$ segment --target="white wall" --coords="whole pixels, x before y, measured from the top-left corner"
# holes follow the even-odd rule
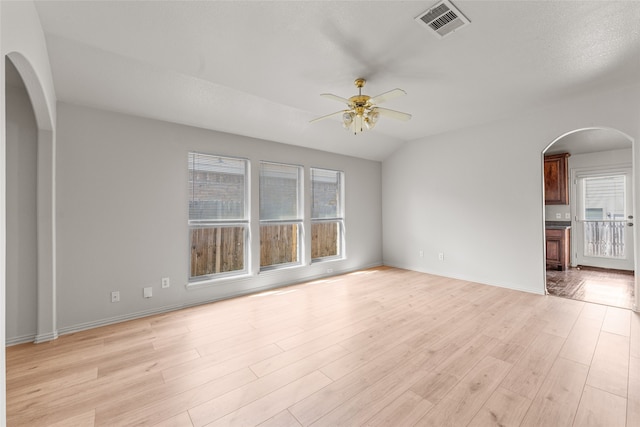
[[[226,297],[236,294],[322,276],[329,267],[336,273],[380,264],[382,260],[381,235],[381,163],[270,142],[66,104],[58,103],[57,166],[57,291],[59,332],[63,333],[144,314]],[[248,158],[251,162],[251,202],[252,234],[251,251],[257,261],[259,255],[258,222],[258,167],[261,160],[304,165],[308,180],[309,167],[323,167],[345,171],[346,192],[345,212],[347,257],[344,261],[327,262],[296,268],[258,273],[258,262],[252,264],[252,278],[241,280],[228,280],[209,287],[186,289],[189,262],[187,221],[188,217],[187,155],[191,151]],[[121,292],[121,303],[110,303],[110,293],[113,289]],[[154,298],[143,299],[142,288],[153,286]],[[161,277],[170,277],[172,286],[161,290]]]
[[[631,166],[632,162],[632,148],[624,149],[612,150],[600,152],[579,154],[571,155],[568,160],[569,174],[573,169],[586,168],[594,168],[618,166]]]
[[[520,114],[511,118],[424,139],[407,144],[383,162],[383,257],[385,264],[483,283],[540,293],[544,292],[544,246],[542,186],[542,152],[552,141],[572,130],[593,127],[615,128],[637,140],[640,135],[640,85],[610,92],[580,97],[564,103]],[[437,260],[440,252],[444,253],[444,261]],[[640,144],[635,144],[636,157]],[[418,257],[422,249],[424,257]]]
[[[24,88],[8,87],[6,93],[6,204],[7,208],[6,225],[6,338],[7,342],[18,341],[32,341],[35,337],[37,329],[37,232],[36,199],[37,177],[37,132],[36,123],[29,97]]]

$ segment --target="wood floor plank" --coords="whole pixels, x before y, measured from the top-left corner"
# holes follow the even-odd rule
[[[344,354],[345,350],[338,347],[329,347],[313,354],[304,359],[273,372],[235,389],[199,404],[192,406],[189,412],[195,425],[202,425],[223,417],[253,402],[266,396],[306,375],[313,373],[325,363],[328,363]]]
[[[257,378],[248,368],[245,368],[191,388],[183,382],[182,378],[156,388],[153,393],[139,394],[124,402],[104,402],[97,406],[96,413],[96,426],[153,425],[175,417],[187,411],[194,406],[204,402],[249,383]]]
[[[370,427],[383,426],[394,427],[399,426],[411,426],[418,422],[433,406],[433,404],[419,395],[409,390],[404,393],[364,423]]]
[[[503,387],[514,392],[530,399],[534,398],[539,388],[553,364],[563,344],[564,340],[558,336],[542,333],[536,339],[527,349],[525,353],[516,363],[511,371],[502,384]]]
[[[427,372],[425,366],[428,366],[429,355],[425,352],[421,352],[397,367],[390,373],[353,396],[313,423],[313,425],[322,426],[326,425],[337,426],[351,426],[364,424],[371,416],[371,408],[383,408],[389,405],[408,390],[421,375]]]
[[[45,426],[91,410],[98,407],[98,405],[107,400],[116,401],[125,401],[140,393],[153,393],[154,389],[162,385],[163,381],[160,373],[153,373],[145,376],[118,380],[119,388],[118,394],[114,397],[114,383],[106,378],[102,378],[69,387],[47,394],[46,398],[38,400],[36,404],[28,401],[16,403],[8,402],[7,410],[8,414],[7,421],[9,425]]]
[[[437,427],[459,425],[467,425],[481,408],[497,388],[512,367],[510,363],[488,356],[480,361],[449,393],[422,418],[418,421],[417,426],[432,426]]]
[[[274,344],[270,344],[265,346],[254,348],[253,347],[240,349],[236,348],[237,351],[227,351],[222,355],[218,353],[213,354],[194,359],[175,366],[168,367],[162,370],[163,379],[168,382],[181,378],[188,382],[201,384],[208,381],[270,358],[274,356],[282,353],[282,350]]]
[[[572,425],[582,394],[589,367],[567,359],[558,358],[550,371],[533,401],[521,425],[523,427],[558,426],[567,426]]]
[[[627,426],[636,426],[640,425],[640,358],[631,356],[629,366],[629,379],[627,401]]]
[[[331,380],[317,370],[311,373],[241,408],[213,422],[205,425],[210,427],[214,427],[218,426],[223,427],[257,425],[276,415],[290,406],[319,390],[331,383]],[[201,426],[202,419],[198,418],[192,417],[195,427]]]
[[[615,307],[607,307],[605,318],[602,327],[602,331],[625,336],[630,336],[631,316],[631,311]]]
[[[631,313],[630,332],[630,355],[635,358],[640,358],[640,313],[635,312]]]
[[[290,412],[305,426],[311,424],[336,408],[346,400],[361,392],[390,373],[398,365],[404,363],[415,355],[417,351],[404,345],[400,345],[332,383],[318,392],[301,401],[289,408]],[[391,362],[394,368],[390,367]]]
[[[628,385],[629,371],[629,341],[627,337],[602,331],[600,335],[587,380],[587,384],[594,387],[617,395],[626,398]]]
[[[496,338],[480,335],[475,338],[470,340],[466,345],[462,345],[459,350],[451,354],[447,360],[435,367],[435,371],[445,373],[460,378],[467,374],[476,364],[492,351],[497,346],[499,342]]]
[[[420,378],[411,386],[410,390],[432,404],[436,404],[440,402],[449,391],[452,390],[455,385],[459,383],[460,379],[454,376],[445,373],[432,371],[427,373]]]
[[[260,424],[259,423],[259,427],[301,427],[301,425],[289,411],[284,410],[271,418]]]
[[[56,423],[50,424],[49,427],[93,427],[95,422],[95,410],[90,410],[90,411],[68,418]]]
[[[308,343],[288,351],[280,352],[271,357],[250,365],[250,368],[259,378],[273,372],[304,359],[320,351],[328,351],[332,354],[341,353],[345,355],[351,352],[338,345],[327,346],[325,341],[320,340]]]
[[[626,423],[626,414],[627,400],[619,396],[586,385],[574,421],[574,426],[587,427],[596,427],[600,426],[615,427],[625,427]]]
[[[31,384],[21,387],[15,384],[7,391],[9,400],[14,404],[28,400],[38,399],[62,389],[94,380],[98,379],[98,368],[91,368],[86,370],[74,371],[69,373],[61,372],[59,378],[52,379],[47,381],[43,381],[36,384]]]
[[[531,404],[531,400],[521,396],[511,391],[499,386],[468,425],[468,427],[500,426],[503,427],[514,427],[519,426]]]
[[[153,425],[153,427],[192,427],[193,425],[187,412],[184,412],[180,414]]]
[[[604,315],[600,319],[587,316],[580,316],[574,325],[561,350],[559,356],[587,365],[591,363],[599,337]]]

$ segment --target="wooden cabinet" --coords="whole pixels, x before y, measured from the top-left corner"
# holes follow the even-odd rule
[[[547,228],[545,231],[546,237],[546,263],[548,267],[555,268],[561,271],[567,269],[570,263],[570,231],[568,228],[560,229],[551,229]]]
[[[545,197],[545,204],[554,205],[565,205],[569,204],[568,177],[568,152],[560,154],[545,156],[544,161],[544,175]]]

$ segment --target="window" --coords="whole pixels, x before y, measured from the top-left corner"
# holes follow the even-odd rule
[[[199,280],[227,275],[247,273],[248,209],[247,160],[209,155],[191,152],[188,159],[189,177],[189,216],[190,252],[190,280]]]
[[[344,212],[343,207],[343,173],[339,171],[311,168],[312,197],[311,230],[311,257],[313,261],[343,257]]]
[[[274,268],[280,266],[300,263],[301,251],[302,210],[300,206],[301,196],[302,168],[298,166],[262,162],[260,166],[260,265],[261,269]]]

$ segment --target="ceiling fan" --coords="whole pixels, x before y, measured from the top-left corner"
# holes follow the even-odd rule
[[[404,90],[397,88],[373,97],[362,94],[362,89],[366,83],[365,78],[358,78],[353,82],[358,89],[358,95],[353,96],[348,99],[335,95],[326,93],[321,95],[322,97],[338,101],[346,104],[348,108],[311,120],[310,123],[318,121],[338,115],[342,115],[342,119],[344,128],[356,134],[365,130],[373,128],[377,123],[379,116],[384,116],[407,122],[412,117],[410,114],[384,108],[378,107],[379,104],[407,94]]]

